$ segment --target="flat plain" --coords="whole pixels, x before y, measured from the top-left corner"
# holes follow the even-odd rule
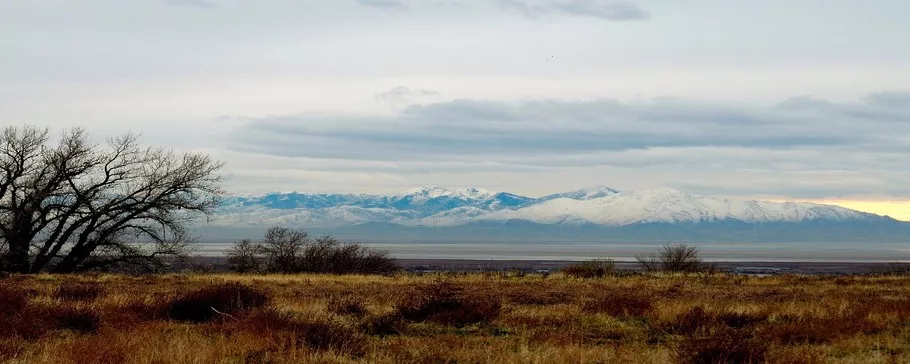
[[[135,276],[107,274],[10,276],[0,280],[0,361],[15,363],[221,363],[263,362],[476,363],[716,363],[739,362],[802,363],[910,363],[910,275],[828,276],[784,275],[763,277],[722,274],[629,273],[598,278],[575,278],[563,274],[475,273],[423,274],[400,274],[387,276],[184,274]]]

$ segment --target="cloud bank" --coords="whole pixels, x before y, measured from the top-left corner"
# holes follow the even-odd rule
[[[552,15],[586,16],[608,21],[637,21],[650,19],[651,15],[636,4],[628,1],[598,0],[569,0],[555,1],[551,0],[541,1],[515,0],[500,0],[499,5],[504,9],[517,12],[534,19]]]
[[[585,101],[547,100],[500,101],[463,99],[410,106],[391,116],[291,115],[249,119],[230,136],[230,148],[238,152],[321,161],[337,161],[314,168],[325,171],[353,170],[378,173],[493,172],[537,173],[567,170],[625,170],[641,179],[656,176],[670,179],[665,182],[702,192],[765,193],[788,194],[810,198],[857,193],[867,190],[910,196],[910,177],[904,158],[910,147],[910,92],[888,91],[871,94],[854,102],[836,102],[806,97],[791,98],[772,105],[760,105],[665,98],[637,101],[602,99]]]

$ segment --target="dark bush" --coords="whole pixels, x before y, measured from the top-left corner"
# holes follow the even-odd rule
[[[168,305],[167,312],[169,318],[180,321],[197,322],[207,322],[244,313],[252,309],[265,306],[269,302],[269,297],[261,291],[239,284],[224,284],[218,286],[214,286],[187,293],[175,299]]]
[[[614,316],[641,316],[653,308],[653,303],[654,298],[630,292],[620,292],[615,291],[602,293],[594,297],[586,299],[582,304],[582,310],[589,313],[605,313]]]
[[[613,273],[615,263],[612,259],[593,259],[577,264],[569,265],[561,269],[561,271],[568,276],[578,278],[600,278]]]
[[[104,288],[98,284],[76,283],[78,284],[65,284],[58,287],[54,294],[55,297],[65,301],[92,301],[104,294]]]
[[[73,331],[79,333],[95,333],[100,326],[101,320],[98,314],[87,309],[80,309],[64,306],[49,308],[47,313],[53,322],[54,326],[58,329]]]
[[[465,294],[463,289],[449,282],[444,281],[421,288],[410,294],[397,305],[397,312],[404,319],[417,322],[429,321],[445,325],[462,326],[479,323],[488,323],[498,318],[501,312],[501,302],[489,296],[471,295]]]
[[[687,336],[677,347],[675,354],[677,361],[682,364],[715,364],[738,363],[764,363],[768,350],[768,343],[752,337],[746,333],[735,329],[723,328],[704,335]]]

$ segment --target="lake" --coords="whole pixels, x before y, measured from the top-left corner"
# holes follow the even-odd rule
[[[553,260],[581,260],[599,257],[612,258],[618,261],[633,261],[636,255],[651,252],[661,247],[663,243],[643,242],[430,242],[406,241],[383,241],[379,242],[364,242],[370,247],[389,251],[394,257],[404,259]],[[910,243],[877,243],[867,242],[845,243],[695,243],[706,261],[764,261],[787,262],[795,261],[808,262],[885,262],[910,261]],[[199,253],[206,256],[221,256],[233,243],[215,242],[203,242],[198,245]]]

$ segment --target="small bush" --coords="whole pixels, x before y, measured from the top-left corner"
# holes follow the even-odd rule
[[[404,319],[417,322],[429,321],[445,325],[462,326],[479,323],[488,323],[498,318],[501,312],[501,302],[492,298],[473,295],[466,295],[461,288],[449,282],[443,281],[417,290],[399,303],[397,307],[398,314]]]
[[[211,321],[224,317],[223,313],[231,316],[241,314],[253,309],[265,306],[268,302],[269,298],[266,294],[258,290],[239,284],[223,284],[190,292],[172,301],[167,308],[168,317],[175,320],[200,323]]]
[[[561,271],[568,276],[578,278],[600,278],[612,274],[614,269],[615,264],[612,259],[592,259],[579,264],[575,264],[564,267]]]
[[[709,265],[704,264],[701,259],[697,248],[686,244],[665,244],[658,252],[649,254],[636,256],[637,260],[644,270],[649,271],[684,272],[698,272],[710,269],[717,269]]]
[[[612,316],[641,316],[653,308],[653,298],[633,293],[609,292],[585,300],[582,304],[582,310],[589,313],[605,313]]]
[[[68,285],[64,284],[57,288],[54,294],[56,298],[66,301],[91,301],[96,299],[104,294],[104,288],[98,284],[78,284]]]

